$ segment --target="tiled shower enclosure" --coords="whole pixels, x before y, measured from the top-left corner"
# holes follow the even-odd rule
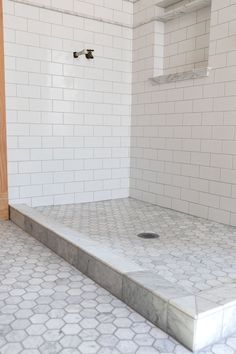
[[[7,85],[9,184],[11,203],[25,203],[33,206],[77,203],[126,197],[130,196],[176,210],[232,225],[236,225],[235,101],[235,1],[221,2],[217,0],[166,1],[150,0],[85,1],[27,0],[4,0],[6,81]],[[94,60],[87,60],[84,56],[74,60],[73,53],[86,48],[94,49]]]
[[[8,139],[8,165],[11,218],[18,225],[123,301],[192,350],[198,350],[236,332],[235,242],[236,232],[236,65],[236,1],[231,0],[4,0],[4,22]],[[160,238],[146,240],[136,237],[141,232],[156,232]],[[85,55],[75,58],[72,53],[92,49],[94,58],[88,60]]]

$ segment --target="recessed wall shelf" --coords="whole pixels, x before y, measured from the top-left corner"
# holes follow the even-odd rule
[[[166,22],[173,19],[183,15],[184,14],[199,10],[200,9],[211,5],[211,0],[194,0],[182,1],[170,0],[166,0],[165,1],[161,1],[161,2],[156,4],[156,6],[161,7],[167,9],[163,14],[163,15],[157,17],[156,20],[164,22]],[[173,5],[178,5],[179,3],[179,6],[175,6],[172,8],[168,10],[168,8]]]
[[[159,7],[166,8],[173,5],[177,4],[178,3],[183,1],[177,0],[160,0],[156,5]]]
[[[167,83],[180,81],[194,79],[206,77],[208,77],[210,73],[211,69],[210,67],[205,67],[201,68],[198,68],[183,72],[166,75],[162,75],[154,77],[149,80],[153,81],[156,84],[163,84]]]
[[[160,26],[156,26],[154,30],[154,51],[155,55],[153,69],[153,76],[150,80],[156,84],[163,84],[173,82],[202,78],[209,76],[210,72],[209,64],[209,44],[210,30],[211,8],[212,0],[160,0],[155,2],[155,20],[161,22]],[[201,9],[200,13],[197,12]]]

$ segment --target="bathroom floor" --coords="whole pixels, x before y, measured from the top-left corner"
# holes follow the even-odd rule
[[[236,276],[236,259],[235,255],[236,249],[236,228],[188,215],[133,199],[122,199],[80,204],[41,207],[35,208],[45,215],[83,233],[102,244],[112,248],[113,252],[128,257],[143,267],[153,270],[166,279],[182,287],[195,295],[201,291],[215,288],[235,282]],[[142,232],[157,232],[161,237],[154,239],[142,239],[136,236]]]
[[[150,353],[156,354],[169,352],[185,354],[190,353],[165,333],[157,328],[77,270],[54,253],[10,222],[0,222],[0,240],[1,244],[0,257],[0,354],[57,354],[89,354],[99,353],[103,354],[134,353]],[[224,342],[214,347],[232,348]]]
[[[7,354],[96,354],[168,354],[190,354],[192,353],[170,337],[95,283],[39,242],[34,239],[11,222],[0,222],[0,240],[1,244],[0,257],[0,354]],[[231,337],[201,351],[197,354],[234,354],[236,350],[236,335]]]

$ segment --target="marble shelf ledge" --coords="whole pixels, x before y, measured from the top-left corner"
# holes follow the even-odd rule
[[[156,6],[164,8],[167,8],[168,7],[176,4],[182,2],[182,0],[159,0],[157,4],[156,2]]]
[[[194,69],[187,71],[178,73],[163,75],[157,76],[149,79],[154,83],[157,84],[164,84],[172,82],[182,81],[186,80],[202,78],[207,77],[209,76],[211,69],[210,67],[205,67],[201,68]]]
[[[183,15],[184,14],[199,10],[200,9],[211,5],[211,0],[190,0],[186,2],[180,2],[180,6],[176,6],[172,9],[168,10],[168,7],[175,4],[179,3],[174,1],[168,2],[170,6],[167,6],[167,11],[162,14],[164,15],[158,16],[157,20],[164,22],[171,20]],[[164,6],[165,2],[161,2],[159,5],[157,2],[156,6],[166,8],[166,6]]]

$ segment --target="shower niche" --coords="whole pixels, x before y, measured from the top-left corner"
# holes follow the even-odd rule
[[[176,81],[205,77],[209,75],[210,69],[208,65],[209,49],[210,26],[211,14],[211,0],[161,0],[155,5],[154,38],[154,67],[152,81],[158,84]]]

